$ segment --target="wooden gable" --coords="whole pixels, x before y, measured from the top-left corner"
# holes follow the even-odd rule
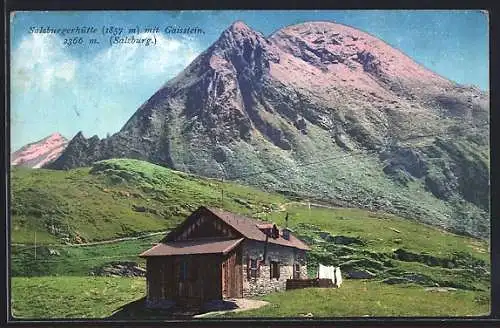
[[[165,238],[163,241],[179,241],[204,238],[240,238],[243,236],[239,232],[212,213],[202,208],[200,208],[192,214],[182,223],[169,234]]]

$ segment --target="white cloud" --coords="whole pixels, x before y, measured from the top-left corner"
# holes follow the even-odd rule
[[[54,35],[42,34],[30,34],[24,38],[16,49],[11,53],[11,80],[14,90],[21,89],[19,90],[37,89],[47,91],[53,87],[57,80],[62,80],[66,82],[70,82],[74,79],[77,65],[77,61],[71,58],[67,53],[60,38]]]
[[[161,34],[156,35],[156,45],[147,46],[139,44],[124,43],[111,46],[101,51],[89,60],[77,59],[69,54],[68,49],[64,47],[61,39],[57,35],[43,34],[31,34],[24,38],[12,53],[11,66],[12,87],[24,90],[31,89],[50,90],[58,80],[65,82],[83,82],[87,88],[90,81],[93,86],[97,82],[111,85],[124,84],[131,80],[142,78],[154,78],[163,76],[167,79],[178,73],[184,68],[201,52],[196,41],[188,38],[180,39],[167,38]],[[152,34],[140,34],[133,37],[137,39],[152,38]],[[99,86],[106,88],[106,84]],[[79,81],[75,78],[84,78]]]
[[[131,80],[136,80],[146,78],[152,79],[163,76],[168,79],[175,73],[179,72],[189,64],[201,51],[198,47],[196,41],[186,40],[182,40],[167,38],[161,34],[155,35],[156,41],[156,45],[152,45],[146,46],[142,44],[130,43],[116,44],[106,49],[97,55],[89,64],[89,70],[93,72],[105,72],[103,78],[110,80],[117,84],[125,84]],[[132,36],[136,39],[143,39],[153,38],[153,34],[146,34],[145,33]]]
[[[183,70],[201,51],[197,40],[180,38],[176,39],[166,38],[163,34],[156,35],[157,40],[156,45],[120,44],[110,46],[102,50],[83,48],[68,49],[63,46],[62,39],[54,35],[38,34],[31,34],[24,37],[19,44],[11,50],[11,119],[13,144],[19,146],[56,131],[63,133],[69,137],[81,129],[87,137],[96,134],[103,138],[108,133],[114,133],[121,127],[137,108],[168,80]],[[152,37],[149,33],[145,35],[135,35],[135,38]],[[95,54],[83,53],[94,50]]]

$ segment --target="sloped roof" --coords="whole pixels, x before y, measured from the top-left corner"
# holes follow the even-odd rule
[[[266,234],[259,229],[259,227],[267,222],[263,222],[219,209],[208,207],[204,207],[209,211],[239,232],[246,238],[259,241],[266,241]],[[290,233],[289,240],[284,239],[281,235],[277,238],[268,237],[268,242],[279,245],[293,247],[304,250],[310,250],[309,246]]]
[[[181,241],[160,243],[139,255],[141,257],[163,256],[180,255],[209,254],[227,254],[244,240],[244,237],[239,239],[223,240],[218,239],[218,240],[211,239],[211,240],[202,239],[198,240]]]

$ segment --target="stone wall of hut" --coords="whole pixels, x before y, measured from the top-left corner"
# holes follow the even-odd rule
[[[251,240],[245,240],[243,246],[243,297],[257,296],[267,294],[272,292],[281,291],[286,289],[286,280],[294,278],[294,264],[300,264],[300,279],[307,279],[307,275],[306,256],[305,251],[290,247],[282,246],[270,243],[267,244],[267,249],[265,249],[265,243]],[[275,278],[271,277],[271,262],[279,262],[279,278]],[[250,266],[251,260],[258,260],[256,277],[251,274]]]

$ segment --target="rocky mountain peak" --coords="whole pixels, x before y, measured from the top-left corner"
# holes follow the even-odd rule
[[[86,138],[84,136],[82,131],[80,131],[73,137],[72,141],[82,140],[86,140]]]
[[[27,145],[14,152],[11,156],[11,165],[35,168],[39,168],[56,160],[68,145],[68,140],[58,132],[56,132],[40,140]]]
[[[234,52],[236,50],[242,52],[246,51],[250,48],[267,48],[270,46],[270,42],[259,32],[254,30],[241,21],[235,21],[232,25],[222,32],[220,38],[214,43],[214,50]]]
[[[52,134],[47,138],[54,140],[61,139],[66,139],[58,132],[56,132]]]
[[[329,22],[307,22],[286,27],[273,34],[269,39],[283,51],[316,66],[323,71],[332,71],[345,66],[348,70],[353,71],[360,69],[369,74],[378,78],[387,79],[397,76],[398,78],[413,81],[425,79],[432,83],[449,84],[447,80],[421,66],[397,49],[377,38],[369,34],[345,25]]]
[[[250,33],[254,32],[251,28],[242,21],[236,21],[227,29],[235,33],[245,34],[246,33]]]

